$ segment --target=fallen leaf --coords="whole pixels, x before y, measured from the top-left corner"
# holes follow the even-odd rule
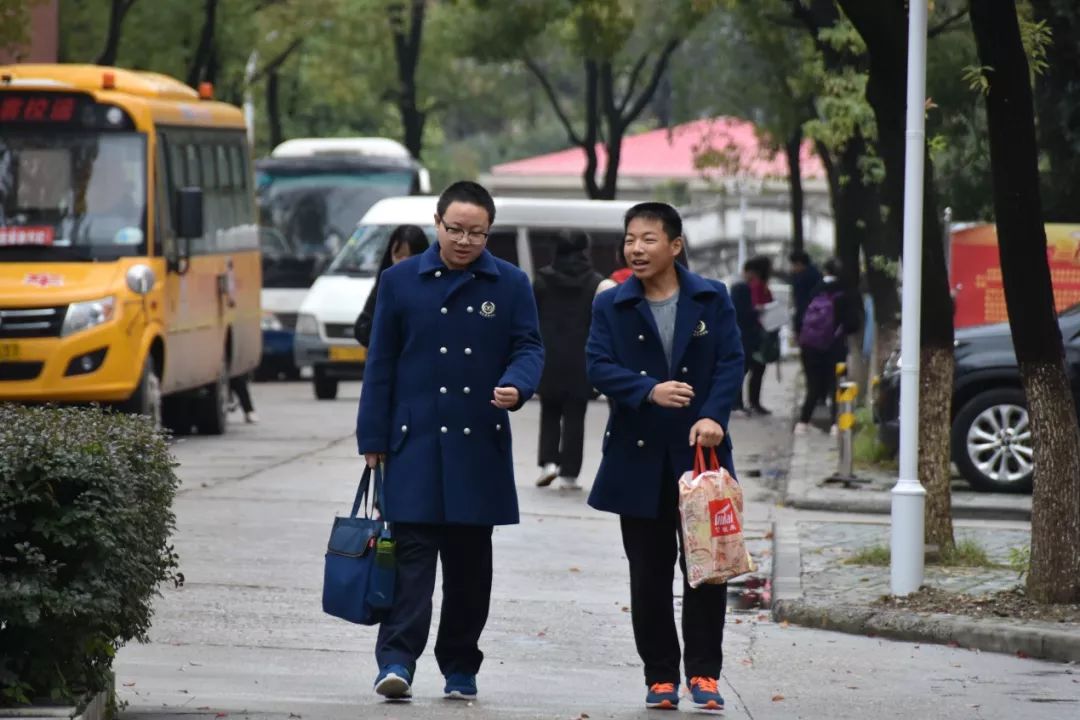
[[[228,713],[226,712],[220,712],[215,715],[216,718],[223,718],[228,717]]]
[[[734,622],[736,624],[742,624],[744,620],[740,619],[735,619]]]
[[[790,627],[790,625],[789,621],[785,620],[780,623],[780,626],[782,629],[786,629]]]
[[[741,663],[747,666],[752,666],[753,664],[753,660],[748,658],[741,659]]]
[[[953,640],[953,641],[948,641],[947,646],[951,648],[957,648],[959,647],[959,643],[957,641]]]
[[[786,700],[784,699],[786,698],[782,695],[778,694],[772,697],[772,702],[778,702]]]
[[[1023,651],[1018,650],[1016,653],[1017,658],[1026,659],[1030,658],[1030,655]]]
[[[134,682],[130,682],[132,683],[123,683],[123,687],[134,687],[136,683]]]
[[[625,613],[629,613],[630,612],[630,608],[626,606],[624,606],[620,609]]]
[[[542,631],[540,631],[537,636],[541,638],[546,637],[546,632]]]
[[[764,538],[768,540],[773,539],[774,535],[773,531],[770,530],[765,533]]]
[[[572,573],[580,573],[581,569],[577,567],[572,567],[568,570]]]

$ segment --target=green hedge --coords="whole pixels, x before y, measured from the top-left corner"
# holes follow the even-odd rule
[[[165,440],[147,418],[91,409],[0,405],[0,706],[48,700],[72,702],[105,688],[117,648],[133,639],[144,641],[150,627],[153,599],[161,582],[172,578],[178,561],[168,541],[175,526],[171,506],[178,483]]]

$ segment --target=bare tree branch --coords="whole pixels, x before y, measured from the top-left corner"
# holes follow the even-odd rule
[[[671,56],[681,42],[681,38],[673,38],[664,46],[656,63],[649,81],[645,88],[626,114],[619,113],[623,116],[620,121],[620,130],[624,129],[637,118],[644,109],[654,94]]]
[[[624,97],[617,108],[620,115],[625,111],[635,91],[639,76],[647,61],[650,53],[647,51],[641,55],[635,64],[630,74]]]
[[[291,42],[286,48],[255,72],[252,76],[249,84],[253,85],[260,81],[263,77],[271,73],[277,72],[287,59],[304,43],[304,37],[298,37]]]
[[[928,31],[928,38],[933,38],[951,30],[955,29],[957,25],[967,17],[968,13],[967,6],[940,23],[932,27]]]
[[[95,62],[99,65],[111,66],[116,64],[121,34],[122,25],[126,16],[137,0],[112,0],[110,13],[109,26],[105,46]]]
[[[585,143],[575,131],[569,119],[563,110],[553,86],[541,67],[529,54],[525,53],[523,57],[523,62],[540,83],[552,106],[557,116],[567,133],[571,143],[575,145],[585,147]]]

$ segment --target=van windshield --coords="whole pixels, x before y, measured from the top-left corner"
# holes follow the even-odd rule
[[[134,133],[60,132],[25,130],[0,131],[0,261],[106,260],[145,254],[146,177],[145,136]]]
[[[373,277],[378,273],[380,264],[391,234],[397,225],[360,225],[344,247],[335,258],[328,269],[326,274],[346,275],[364,277]],[[424,231],[431,243],[436,239],[434,227],[425,226]]]

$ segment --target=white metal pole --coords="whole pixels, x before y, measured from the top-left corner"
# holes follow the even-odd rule
[[[249,56],[245,69],[245,83],[243,109],[249,144],[253,149],[255,140],[255,108],[253,94],[252,81],[257,70],[258,58],[258,50],[253,50]]]
[[[902,284],[902,318],[900,424],[900,464],[898,481],[892,491],[891,563],[891,590],[894,595],[908,595],[918,590],[922,583],[924,572],[924,519],[925,491],[918,478],[918,459],[922,242],[924,172],[926,55],[928,0],[915,0],[910,3],[908,57]]]

